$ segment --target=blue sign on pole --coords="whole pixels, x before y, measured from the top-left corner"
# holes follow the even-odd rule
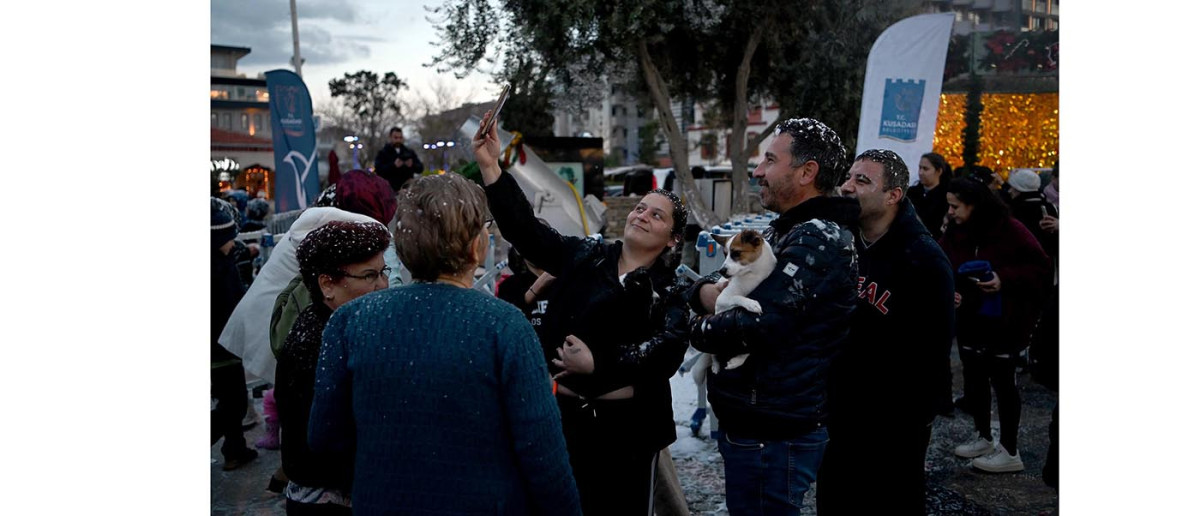
[[[319,193],[319,182],[316,151],[316,139],[310,94],[302,79],[293,72],[283,69],[270,71],[265,74],[268,87],[276,171],[274,189],[277,213],[307,208]]]

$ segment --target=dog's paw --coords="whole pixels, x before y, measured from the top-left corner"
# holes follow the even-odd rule
[[[760,303],[754,300],[750,299],[746,299],[742,301],[741,306],[747,310],[753,313],[758,314],[762,314],[762,308]]]
[[[725,365],[725,369],[730,370],[736,369],[741,366],[745,362],[748,357],[748,354],[742,354],[734,357],[729,360]]]

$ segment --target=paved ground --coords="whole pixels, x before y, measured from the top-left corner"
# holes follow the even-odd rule
[[[1042,483],[1040,473],[1045,461],[1050,415],[1057,400],[1057,395],[1030,381],[1028,374],[1020,374],[1018,378],[1023,404],[1019,443],[1026,470],[1022,473],[995,475],[973,470],[968,461],[952,455],[953,446],[972,437],[974,425],[960,412],[952,419],[940,418],[936,421],[927,458],[928,479],[927,492],[928,506],[931,514],[1057,514],[1057,493]],[[696,404],[696,390],[690,376],[676,376],[672,380],[678,440],[670,447],[691,513],[705,515],[724,515],[724,483],[721,459],[712,440],[692,438],[687,425]],[[211,448],[211,510],[213,515],[284,515],[283,497],[265,490],[270,476],[280,464],[279,451],[259,450],[259,458],[241,469],[230,472],[222,471],[219,444]],[[956,394],[961,394],[961,367],[955,355],[954,368]],[[261,436],[262,424],[245,433],[250,444]],[[813,514],[811,491],[805,514]],[[262,399],[254,399],[260,412]],[[702,437],[708,434],[707,420]],[[998,432],[998,421],[993,420],[993,426]]]

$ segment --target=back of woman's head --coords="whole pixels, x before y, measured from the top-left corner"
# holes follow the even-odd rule
[[[947,192],[954,195],[961,203],[971,206],[972,210],[967,225],[974,227],[989,227],[1008,215],[1009,211],[1007,206],[992,188],[979,177],[969,175],[965,177],[955,179],[949,183]]]
[[[417,177],[400,196],[398,221],[395,240],[399,258],[417,280],[434,281],[441,275],[456,275],[475,265],[474,242],[480,236],[487,217],[487,202],[482,188],[457,173]]]
[[[341,178],[336,185],[335,196],[335,206],[344,210],[369,216],[386,225],[393,217],[397,204],[396,194],[387,181],[375,174],[356,169],[342,174]]]
[[[930,152],[922,155],[922,158],[929,160],[934,169],[938,171],[939,181],[946,182],[952,178],[951,167],[943,156],[934,152]]]
[[[303,281],[313,299],[320,299],[322,296],[318,280],[320,275],[325,274],[335,279],[339,279],[345,275],[343,268],[349,265],[365,262],[385,251],[390,240],[386,227],[381,223],[367,222],[331,221],[308,233],[297,248],[296,255]]]

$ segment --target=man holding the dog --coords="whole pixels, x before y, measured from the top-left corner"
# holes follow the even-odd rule
[[[829,444],[818,476],[817,507],[819,515],[872,513],[884,499],[891,514],[925,515],[925,458],[934,416],[951,410],[951,375],[949,357],[954,321],[954,279],[948,258],[921,221],[905,193],[909,180],[909,169],[897,154],[888,150],[866,150],[852,164],[848,180],[839,188],[844,196],[857,200],[861,207],[860,226],[855,241],[859,263],[858,302],[852,320],[849,338],[832,363],[829,379]],[[863,483],[865,473],[879,482]]]
[[[818,120],[806,118],[782,121],[753,176],[759,179],[761,200],[765,208],[780,214],[764,235],[778,260],[773,272],[748,296],[762,305],[761,316],[739,307],[712,316],[718,291],[714,275],[701,279],[691,291],[689,299],[698,316],[689,325],[692,345],[722,361],[741,354],[749,354],[743,365],[709,376],[709,401],[721,421],[722,433],[718,446],[724,460],[727,506],[732,516],[747,514],[799,514],[805,493],[814,480],[827,442],[826,374],[831,359],[847,337],[858,291],[856,285],[858,275],[852,230],[857,224],[860,209],[856,201],[834,195],[847,167],[846,152],[838,135]]]

